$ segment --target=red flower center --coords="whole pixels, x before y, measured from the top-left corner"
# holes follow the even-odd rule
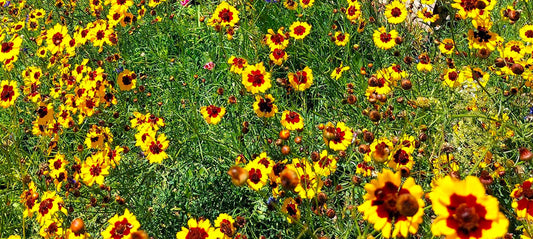
[[[273,43],[277,45],[281,44],[284,40],[284,38],[282,34],[275,34],[270,37],[272,38],[270,38]]]
[[[259,109],[261,112],[265,112],[268,113],[272,112],[273,108],[273,104],[270,99],[266,98],[268,99],[261,99],[259,103],[258,102]]]
[[[297,215],[297,212],[296,205],[292,203],[288,203],[290,204],[287,204],[286,208],[287,212],[288,215],[289,213],[289,216],[293,217]]]
[[[445,43],[444,48],[447,50],[451,50],[453,48],[453,44],[451,43]]]
[[[401,194],[410,193],[404,188],[398,190],[398,186],[397,186],[391,182],[386,182],[382,188],[378,189],[373,193],[376,199],[372,201],[372,206],[377,206],[377,213],[378,217],[383,218],[387,218],[388,222],[406,220],[406,216],[401,215],[396,207],[397,202],[398,198]]]
[[[461,196],[454,194],[450,198],[450,203],[447,207],[450,216],[448,217],[446,222],[448,227],[456,230],[459,238],[468,238],[470,237],[481,238],[483,230],[490,229],[492,224],[492,220],[486,220],[485,216],[487,212],[486,208],[476,202],[477,198],[473,195]]]
[[[393,155],[394,161],[394,162],[399,164],[402,165],[406,165],[409,161],[409,154],[403,150],[399,149],[401,150],[395,151],[397,152]]]
[[[455,71],[451,71],[453,72],[448,73],[448,78],[452,81],[456,81],[458,77],[458,73]]]
[[[186,235],[186,239],[204,239],[208,237],[209,236],[205,229],[196,227],[197,228],[190,228],[188,234]]]
[[[525,36],[528,38],[533,38],[533,30],[528,30],[525,32]]]
[[[158,141],[153,141],[150,146],[150,151],[154,154],[158,154],[162,152],[163,151],[162,148],[162,144]]]
[[[243,68],[245,63],[245,60],[242,58],[234,58],[233,61],[233,65],[238,67],[239,68]]]
[[[432,17],[432,13],[428,11],[426,11],[426,13],[425,11],[423,15],[427,18],[431,18]]]
[[[521,49],[520,46],[516,45],[512,45],[514,46],[511,46],[510,50],[511,48],[511,52],[512,51],[519,53],[520,53]]]
[[[58,232],[58,227],[56,223],[57,222],[55,222],[51,223],[48,227],[47,229],[46,227],[46,231],[48,235],[52,235]]]
[[[393,8],[391,11],[391,15],[394,17],[398,17],[400,16],[402,12],[401,9],[400,9],[397,7]]]
[[[99,30],[98,32],[97,30],[96,36],[97,40],[102,40],[105,36],[105,31],[103,30]]]
[[[12,42],[3,42],[1,48],[1,52],[4,53],[10,52],[13,48],[14,43]]]
[[[54,34],[52,38],[52,41],[54,45],[59,46],[62,42],[63,38],[64,38],[62,34],[58,32],[59,33]]]
[[[343,34],[341,33],[337,36],[336,40],[341,42],[345,40],[346,36]]]
[[[120,239],[130,234],[130,231],[133,226],[128,222],[127,218],[125,218],[121,221],[119,221],[115,222],[114,226],[110,233],[112,237],[112,239]]]
[[[299,36],[303,35],[306,31],[306,28],[304,26],[300,25],[298,27],[297,25],[294,29],[294,33]]]
[[[343,139],[344,141],[345,132],[340,129],[342,128],[336,128],[335,131],[335,136],[332,140],[335,144],[342,143]]]
[[[472,10],[476,8],[476,4],[478,0],[462,0],[460,4],[463,8],[467,12]]]
[[[223,9],[219,14],[219,18],[223,20],[225,22],[231,22],[232,19],[233,21],[233,12],[232,12],[228,9]]]
[[[308,5],[310,2],[310,0],[302,0],[302,4],[304,5]]]
[[[220,223],[220,231],[226,235],[226,236],[231,237],[233,235],[233,231],[231,226],[231,222],[229,220],[225,219]]]
[[[128,75],[126,75],[122,77],[122,83],[127,86],[128,84],[129,86],[132,82],[132,80],[130,76]]]
[[[101,167],[100,164],[96,164],[91,166],[90,171],[91,176],[95,177],[99,176],[102,170],[101,171]]]
[[[272,53],[275,59],[282,59],[284,57],[285,53],[285,51],[281,49],[277,48],[276,47]]]
[[[311,180],[309,175],[307,174],[300,176],[300,182],[301,186],[305,189],[310,189],[311,187]]]
[[[333,159],[328,158],[330,157],[324,156],[318,163],[321,168],[323,168],[327,167],[331,164],[332,160]]]
[[[206,110],[209,116],[215,118],[217,117],[221,110],[220,108],[213,105],[211,105],[207,107]]]
[[[261,179],[262,175],[261,171],[258,169],[252,168],[249,172],[249,177],[250,181],[254,183],[255,184],[259,183]]]
[[[385,43],[386,43],[392,40],[391,35],[391,34],[384,32],[386,33],[381,33],[380,36],[380,40]]]
[[[44,216],[45,215],[49,212],[50,209],[52,209],[54,200],[50,198],[49,198],[42,201],[39,206],[39,213]]]
[[[60,169],[62,165],[62,161],[59,159],[55,161],[53,165],[56,170]]]
[[[0,95],[0,99],[3,101],[11,101],[15,93],[13,89],[13,86],[8,85],[4,85],[2,91]]]
[[[256,71],[251,71],[251,74],[248,74],[248,82],[251,82],[254,87],[256,87],[260,86],[265,82],[264,77],[260,70],[254,70]]]
[[[354,6],[350,6],[347,10],[348,15],[351,16],[356,15],[354,14],[358,11],[357,10]]]
[[[296,72],[293,79],[296,84],[306,84],[307,82],[307,72],[303,71],[300,71]]]
[[[300,121],[300,117],[299,117],[298,113],[294,112],[291,112],[286,115],[285,120],[290,123],[295,124],[299,122]]]

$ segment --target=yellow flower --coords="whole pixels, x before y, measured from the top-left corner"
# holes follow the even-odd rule
[[[290,29],[289,34],[292,37],[297,40],[304,39],[310,33],[311,29],[311,24],[310,26],[307,22],[303,22],[297,21],[293,23],[292,23],[289,29]]]
[[[315,0],[300,0],[300,4],[303,9],[313,6],[313,4]]]
[[[168,158],[168,156],[165,152],[169,145],[169,141],[167,139],[164,133],[161,133],[157,138],[153,137],[149,137],[146,145],[148,146],[146,150],[145,151],[146,157],[149,161],[151,163],[161,163],[164,159]]]
[[[275,100],[270,93],[264,97],[264,98],[259,95],[255,96],[256,100],[253,105],[253,107],[254,111],[258,117],[264,117],[268,118],[274,116],[278,111],[278,107],[273,103]]]
[[[268,72],[266,72],[263,62],[261,62],[254,65],[248,65],[242,73],[242,83],[249,93],[250,92],[253,94],[259,93],[263,93],[271,87],[271,79],[270,81],[271,74]]]
[[[389,23],[394,24],[398,24],[402,22],[406,19],[407,15],[407,10],[404,4],[399,1],[394,1],[389,4],[386,5],[385,16],[386,16]]]
[[[496,33],[490,31],[491,25],[492,27],[492,22],[488,19],[477,19],[472,21],[473,25],[476,30],[469,30],[468,35],[469,44],[469,48],[480,49],[486,49],[490,51],[494,51],[497,45],[503,42],[503,38]]]
[[[288,78],[289,82],[294,90],[297,91],[303,91],[307,89],[312,85],[313,81],[313,75],[312,70],[308,67],[307,66],[302,70],[292,74],[292,72],[288,74]]]
[[[322,181],[314,170],[313,165],[309,163],[309,161],[305,158],[300,159],[294,158],[291,165],[288,165],[288,168],[293,169],[296,173],[299,179],[298,185],[294,189],[295,192],[299,194],[300,197],[306,199],[310,199],[314,198],[316,194],[320,192],[323,185]]]
[[[67,27],[60,24],[56,24],[53,28],[48,30],[47,33],[47,40],[46,38],[47,45],[47,49],[53,54],[57,53],[57,52],[61,53],[71,39],[71,37],[69,36]]]
[[[118,82],[119,88],[123,91],[128,91],[134,89],[135,89],[137,75],[133,72],[129,70],[125,69],[118,75],[117,84]]]
[[[176,239],[186,239],[193,238],[210,239],[223,238],[225,235],[220,232],[215,230],[211,225],[209,219],[201,220],[197,220],[192,218],[187,221],[188,228],[182,227],[182,230],[176,234]]]
[[[441,41],[439,45],[439,49],[443,54],[447,54],[448,55],[452,54],[454,49],[455,49],[455,45],[453,40],[451,39],[445,39]]]
[[[14,104],[15,100],[17,99],[20,94],[18,89],[17,82],[15,81],[2,80],[0,83],[0,107],[5,108],[9,107]]]
[[[303,122],[303,118],[298,113],[291,111],[283,111],[281,119],[281,123],[286,129],[291,130],[298,130],[303,129],[304,124]]]
[[[252,189],[256,191],[260,190],[264,185],[266,185],[268,177],[268,171],[264,165],[256,162],[255,161],[251,161],[246,165],[245,170],[247,170],[249,176],[247,182],[248,186]]]
[[[34,211],[37,215],[37,220],[40,225],[45,225],[46,221],[52,218],[56,212],[60,211],[65,214],[67,214],[67,210],[64,206],[63,199],[54,192],[46,191],[43,195],[40,202],[34,207]]]
[[[519,30],[519,34],[523,41],[526,42],[533,43],[533,25],[525,25]]]
[[[298,6],[298,3],[296,1],[292,0],[284,0],[283,4],[285,8],[289,9],[290,10],[296,10]]]
[[[360,4],[356,1],[352,1],[354,2],[351,2],[346,10],[346,15],[348,20],[352,21],[352,22],[360,18],[361,14],[361,8]]]
[[[330,76],[333,79],[337,80],[341,77],[343,72],[348,70],[351,68],[348,66],[344,66],[343,68],[343,64],[341,61],[341,65],[333,70]]]
[[[391,155],[391,157],[388,163],[388,166],[398,171],[398,170],[402,170],[407,169],[411,170],[414,164],[414,161],[412,156],[408,148],[401,147],[397,149]]]
[[[208,21],[208,25],[213,26],[217,26],[217,25],[222,27],[229,26],[233,27],[239,20],[239,11],[234,7],[230,5],[225,1],[222,1],[217,7],[211,18]]]
[[[241,74],[243,71],[248,65],[246,59],[238,57],[232,56],[231,56],[228,61],[228,64],[231,64],[230,71],[237,74]]]
[[[63,234],[63,230],[61,221],[56,219],[49,219],[51,220],[46,220],[44,224],[42,225],[40,230],[39,233],[43,238],[48,239],[53,239],[60,238]]]
[[[423,9],[417,12],[417,16],[423,21],[428,23],[432,23],[438,20],[439,19],[439,15],[437,14],[433,14],[433,12],[429,11],[425,6]]]
[[[345,34],[339,31],[337,31],[334,36],[335,44],[339,46],[344,46],[349,42],[349,38],[351,36],[347,33]]]
[[[22,38],[18,36],[14,36],[11,40],[7,42],[1,43],[0,52],[0,62],[4,62],[18,56],[22,42]],[[0,39],[0,41],[2,40],[4,39]]]
[[[91,186],[95,183],[99,185],[103,185],[105,177],[109,174],[109,165],[104,163],[103,155],[100,153],[96,154],[88,157],[82,165],[81,170],[81,177],[83,181],[86,185]]]
[[[337,161],[333,155],[328,155],[327,150],[324,150],[320,153],[318,161],[315,162],[313,167],[317,175],[328,176],[332,174],[336,171],[337,165]]]
[[[229,215],[225,213],[221,213],[217,218],[214,223],[214,226],[218,229],[215,229],[224,235],[225,236],[221,239],[230,239],[235,233],[236,229],[233,224],[234,224],[235,220]]]
[[[279,48],[274,48],[271,52],[269,56],[270,60],[275,64],[279,66],[280,65],[282,65],[284,61],[286,61],[288,58],[288,54],[283,49]]]
[[[395,46],[396,44],[395,40],[398,36],[398,32],[395,30],[391,30],[389,34],[384,27],[380,27],[379,30],[374,30],[373,37],[374,42],[377,47],[382,49],[387,50]]]
[[[392,142],[385,138],[382,138],[378,140],[374,140],[370,146],[370,152],[366,153],[364,157],[365,162],[369,162],[373,160],[377,162],[384,162],[388,160],[391,154],[391,152],[394,146],[393,146]]]
[[[453,69],[447,69],[444,73],[444,79],[443,84],[449,87],[454,88],[460,86],[464,80],[461,76],[462,76],[456,69],[452,68]]]
[[[137,220],[134,214],[130,213],[128,209],[126,209],[123,215],[119,216],[116,214],[108,221],[109,225],[106,230],[101,233],[104,239],[130,239],[132,233],[136,232],[140,228],[140,224]]]
[[[226,112],[226,109],[223,107],[219,107],[212,105],[208,105],[210,106],[205,106],[201,107],[201,113],[208,124],[212,124],[215,125],[219,123]]]
[[[521,184],[517,184],[514,189],[511,193],[511,198],[513,198],[512,206],[516,211],[517,217],[520,219],[524,219],[528,221],[533,220],[533,199],[530,198],[532,187],[533,178],[529,178]]]
[[[53,178],[58,178],[60,175],[61,174],[65,173],[66,174],[66,165],[69,163],[65,158],[63,154],[57,153],[54,157],[49,160],[49,167],[50,171],[49,175]],[[67,176],[66,175],[62,175],[65,176]]]
[[[298,210],[298,205],[294,199],[292,198],[286,198],[283,203],[282,208],[282,212],[286,214],[288,216],[286,217],[289,223],[292,223],[299,220],[301,215],[301,213],[299,209]]]
[[[486,195],[485,188],[478,178],[473,176],[467,176],[465,180],[460,181],[448,176],[438,181],[429,196],[430,200],[432,201],[433,209],[437,217],[433,222],[431,227],[432,233],[436,236],[445,236],[448,238],[496,238],[503,237],[507,232],[509,222],[503,213],[499,212],[499,202],[495,197]]]
[[[414,179],[410,176],[402,185],[400,172],[395,173],[385,168],[382,173],[378,174],[377,179],[374,179],[364,187],[367,193],[362,197],[366,200],[357,209],[363,213],[363,218],[369,222],[374,224],[374,229],[382,232],[382,236],[386,238],[394,237],[395,238],[399,236],[406,237],[410,234],[416,234],[419,225],[423,220],[425,202],[421,198],[424,194],[422,188],[415,183]]]
[[[333,150],[338,151],[346,150],[351,143],[353,138],[353,134],[351,129],[349,127],[345,126],[344,122],[338,122],[335,127],[331,122],[328,122],[325,127],[323,132],[324,140],[326,144],[329,148]]]
[[[282,28],[279,28],[276,34],[272,29],[268,29],[268,34],[266,34],[265,39],[266,39],[266,43],[269,47],[272,50],[277,48],[280,49],[285,49],[287,46],[289,42],[287,38],[286,38]]]

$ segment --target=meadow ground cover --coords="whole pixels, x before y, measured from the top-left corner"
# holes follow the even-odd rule
[[[533,179],[531,161],[533,157],[533,3],[529,1],[463,0],[379,1],[357,0],[255,0],[251,1],[97,0],[0,1],[0,200],[0,238],[103,238],[107,239],[176,238],[528,238],[533,234]]]

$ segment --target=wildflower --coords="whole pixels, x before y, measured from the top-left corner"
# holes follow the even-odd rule
[[[215,65],[212,61],[207,63],[202,67],[205,69],[209,70],[213,70],[215,66]]]
[[[14,104],[15,100],[17,99],[20,94],[18,89],[17,82],[15,81],[2,80],[0,83],[0,107],[5,108],[9,107]]]
[[[114,168],[118,165],[121,159],[121,154],[123,153],[124,149],[123,147],[117,146],[113,150],[111,147],[107,147],[104,151],[104,159],[103,163],[111,166]]]
[[[215,27],[216,26],[220,26],[222,27],[229,26],[233,27],[239,20],[239,11],[234,7],[230,5],[225,1],[222,1],[217,7],[211,18],[208,21],[208,25]]]
[[[298,6],[298,3],[296,1],[292,0],[284,0],[283,4],[285,8],[289,9],[290,10],[296,10]]]
[[[430,59],[426,52],[424,53],[419,56],[420,61],[417,65],[417,70],[421,72],[426,71],[426,72],[430,72],[433,68],[432,64],[430,63]]]
[[[310,33],[311,29],[311,24],[310,26],[307,22],[303,22],[297,21],[293,23],[292,23],[289,29],[290,29],[289,35],[292,37],[297,40],[304,39]]]
[[[360,163],[357,165],[356,174],[360,174],[365,177],[367,177],[371,176],[374,170],[374,167],[370,166],[366,161],[362,161],[364,162]]]
[[[443,84],[449,87],[454,88],[460,86],[464,80],[456,69],[452,68],[453,69],[447,69],[444,73],[444,79]]]
[[[454,3],[450,5],[454,8],[460,10],[456,13],[463,19],[466,19],[467,17],[474,18],[479,17],[480,10],[476,7],[476,3],[479,1],[473,0],[454,0]],[[484,3],[485,7],[482,12],[487,12],[493,9],[496,4],[497,1],[493,0],[479,0]]]
[[[517,184],[514,189],[511,193],[511,197],[513,198],[512,206],[516,211],[517,217],[520,219],[524,219],[530,222],[533,218],[533,199],[531,195],[533,190],[532,186],[533,178],[529,178],[521,184]]]
[[[24,218],[28,217],[32,217],[34,212],[35,212],[36,201],[38,200],[39,195],[37,191],[37,189],[33,181],[32,181],[28,183],[28,189],[22,192],[20,196],[21,200],[19,201],[24,205],[25,211],[24,209],[23,216]]]
[[[63,230],[61,221],[57,219],[50,219],[45,221],[45,222],[41,227],[40,231],[39,232],[40,236],[41,236],[46,239],[51,239],[60,238],[63,234]]]
[[[288,54],[283,49],[279,48],[274,48],[271,52],[269,56],[270,60],[275,64],[278,65],[282,65],[284,61],[286,61],[288,58]]]
[[[271,50],[276,49],[280,49],[282,50],[286,48],[289,42],[284,33],[283,32],[283,28],[279,28],[276,34],[272,29],[268,29],[268,34],[266,34],[265,39],[266,39],[266,43],[269,47]]]
[[[109,165],[104,163],[104,159],[101,153],[96,154],[88,157],[82,165],[81,168],[81,173],[80,175],[83,181],[86,185],[91,186],[95,183],[99,185],[103,185],[105,177],[109,174]]]
[[[405,148],[401,147],[397,149],[391,155],[391,157],[388,163],[388,166],[396,170],[399,170],[403,168],[412,169],[414,162],[413,158],[408,148]]]
[[[94,125],[93,124],[91,128],[90,128],[84,141],[88,148],[97,149],[103,149],[108,146],[107,145],[111,144],[113,140],[113,136],[108,127],[102,127]]]
[[[271,83],[270,79],[271,75],[269,72],[266,72],[263,62],[261,62],[254,65],[248,65],[242,73],[242,83],[249,93],[250,92],[253,94],[259,93],[263,93],[271,87]]]
[[[61,53],[71,39],[71,38],[68,34],[68,32],[67,27],[60,24],[56,24],[53,28],[47,31],[47,50],[54,54],[58,52]]]
[[[363,197],[365,200],[363,204],[358,207],[358,210],[363,213],[364,219],[374,224],[374,229],[382,232],[383,237],[387,238],[400,236],[408,238],[408,234],[414,234],[417,232],[419,224],[422,223],[424,211],[423,208],[425,204],[421,198],[423,194],[422,188],[415,183],[414,179],[410,176],[402,185],[401,180],[401,176],[399,172],[395,173],[385,168],[382,173],[378,174],[377,179],[374,179],[364,187],[367,193]]]
[[[490,51],[494,51],[497,44],[503,42],[503,38],[496,33],[490,31],[492,24],[489,19],[478,19],[472,21],[473,25],[476,30],[469,30],[468,35],[469,44],[469,48],[480,49],[487,49]]]
[[[215,229],[224,235],[223,239],[227,239],[232,238],[236,231],[234,224],[235,220],[229,215],[225,213],[221,213],[217,218],[214,223],[214,226],[218,229]]]
[[[352,22],[360,18],[361,14],[361,7],[359,3],[360,2],[354,1],[352,2],[351,2],[346,10],[346,15],[348,20],[352,21]]]
[[[351,36],[347,33],[345,34],[339,31],[335,33],[334,37],[334,41],[337,46],[344,46],[349,42],[349,38]]]
[[[338,151],[346,150],[349,145],[351,144],[353,136],[352,130],[348,127],[345,126],[344,122],[338,122],[335,127],[331,122],[328,122],[325,127],[323,134],[325,143],[329,148],[333,150]]]
[[[406,19],[407,15],[407,10],[405,6],[402,2],[398,1],[394,1],[386,5],[385,16],[387,17],[387,21],[392,24],[398,24],[402,22]]]
[[[40,225],[45,225],[46,221],[51,219],[54,214],[59,211],[64,212],[62,213],[67,214],[67,210],[63,206],[63,199],[54,192],[46,191],[43,195],[40,202],[35,206],[35,212],[37,212],[37,220]]]
[[[282,212],[286,214],[287,216],[287,221],[290,223],[292,223],[299,220],[301,215],[301,213],[299,209],[298,210],[298,205],[294,199],[292,198],[286,198],[283,203],[282,210]]]
[[[304,69],[295,73],[289,73],[288,76],[289,82],[294,90],[299,91],[303,91],[307,89],[312,85],[313,81],[313,76],[312,71],[307,65]]]
[[[270,93],[264,97],[264,98],[258,95],[255,96],[256,100],[253,105],[254,111],[258,117],[264,117],[268,118],[274,116],[278,111],[278,107],[273,103],[275,100]]]
[[[58,178],[60,174],[62,174],[66,173],[66,165],[69,163],[66,159],[65,161],[65,157],[63,154],[57,153],[54,157],[49,160],[49,165],[50,171],[49,175],[53,178]]]
[[[210,106],[205,106],[201,107],[201,113],[208,124],[212,124],[214,125],[218,124],[226,112],[226,109],[223,107],[219,107],[212,105],[208,105]]]
[[[296,130],[303,129],[303,118],[298,113],[291,111],[284,111],[282,114],[281,123],[286,129],[291,130]]]
[[[241,74],[243,71],[248,65],[246,59],[238,57],[232,56],[231,56],[228,61],[228,64],[231,64],[230,71],[237,74]]]
[[[103,238],[123,239],[127,239],[131,238],[131,234],[135,232],[140,228],[140,224],[137,220],[134,214],[130,213],[126,208],[124,214],[120,216],[116,214],[108,221],[109,225],[106,230],[101,233]]]
[[[168,156],[165,152],[169,145],[169,142],[166,137],[164,133],[161,133],[157,138],[153,137],[148,137],[148,139],[145,145],[148,146],[144,148],[145,154],[150,163],[162,163],[162,159],[163,160],[169,157]]]
[[[439,15],[437,14],[435,14],[427,9],[427,7],[424,7],[423,9],[417,12],[417,15],[423,22],[432,23],[438,20],[439,19]]]
[[[439,44],[439,49],[443,54],[447,54],[448,55],[452,54],[455,48],[455,45],[453,40],[451,39],[443,39]]]
[[[525,42],[533,43],[533,25],[525,25],[519,30],[519,34],[522,40]]]
[[[134,72],[131,71],[126,69],[119,73],[117,81],[118,84],[120,89],[123,91],[128,91],[134,89],[135,89],[136,84],[136,80],[137,76]]]
[[[348,70],[351,68],[348,66],[344,66],[343,68],[343,64],[341,61],[341,65],[333,70],[330,76],[333,79],[337,80],[341,77],[343,72]]]
[[[225,236],[222,233],[214,231],[216,230],[211,226],[209,219],[202,220],[198,220],[190,218],[187,223],[189,228],[182,227],[182,230],[176,234],[176,239],[185,239],[194,238],[202,239],[221,238]]]
[[[248,178],[247,183],[250,188],[256,191],[260,190],[267,182],[268,176],[266,167],[262,164],[258,163],[254,161],[250,161],[246,166],[245,168],[248,172]]]
[[[378,140],[374,140],[370,146],[370,152],[366,154],[365,155],[364,160],[367,162],[371,162],[369,161],[373,160],[377,162],[384,162],[388,160],[390,156],[390,154],[393,148],[393,144],[389,140],[385,138],[382,138]]]
[[[398,32],[395,30],[391,30],[390,33],[386,31],[385,27],[380,27],[379,29],[374,31],[373,38],[374,42],[377,47],[382,49],[387,50],[395,46],[396,45],[395,40],[398,36]]]
[[[503,213],[499,212],[499,204],[497,199],[492,196],[486,195],[484,186],[477,177],[467,175],[466,179],[461,181],[454,179],[450,176],[446,177],[438,181],[436,186],[430,194],[429,192],[429,197],[432,202],[434,212],[437,216],[431,227],[432,233],[436,236],[445,236],[449,238],[497,238],[502,237],[506,234],[509,222]]]
[[[104,22],[106,21],[98,21],[90,30],[87,37],[92,42],[94,47],[99,47],[99,51],[100,53],[103,49],[103,45],[106,44],[110,45],[114,45],[114,32],[113,28],[109,27],[107,23]]]
[[[324,150],[320,153],[318,161],[315,162],[313,166],[314,169],[317,175],[328,176],[332,174],[336,171],[337,165],[337,161],[333,155],[328,155],[328,154],[327,150]]]
[[[312,6],[313,6],[315,0],[300,0],[300,5],[302,8],[303,9],[308,8]]]

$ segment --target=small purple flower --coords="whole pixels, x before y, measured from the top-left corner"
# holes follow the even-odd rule
[[[529,108],[529,114],[533,114],[533,106]]]
[[[205,69],[210,70],[214,70],[212,69],[216,66],[215,65],[213,62],[209,62],[207,63],[202,67]]]
[[[3,6],[4,8],[9,6],[11,2],[12,1],[6,1],[4,5]]]
[[[119,73],[123,71],[124,69],[125,68],[121,66],[121,67],[116,68],[115,71],[117,73]]]

